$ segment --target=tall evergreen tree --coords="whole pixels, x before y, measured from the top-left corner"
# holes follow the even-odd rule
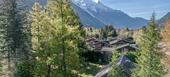
[[[159,35],[159,31],[158,31],[155,19],[155,16],[154,13],[149,23],[147,28],[144,30],[143,31],[143,36],[142,41],[140,45],[139,55],[137,59],[137,67],[135,71],[134,69],[133,77],[163,77],[165,73],[165,70],[164,70],[162,65],[160,61],[161,58],[158,46],[158,43],[160,39]]]
[[[2,20],[1,19],[2,24],[1,26],[3,30],[1,30],[3,35],[3,41],[2,50],[4,54],[7,54],[8,62],[8,66],[10,71],[16,72],[18,71],[17,68],[18,63],[22,60],[26,60],[26,57],[28,60],[28,54],[30,51],[30,43],[31,43],[29,35],[30,31],[29,25],[28,25],[26,17],[26,14],[22,6],[18,5],[21,3],[19,0],[3,0],[2,11],[1,10],[1,15],[3,15]],[[10,69],[11,65],[11,61],[13,61],[15,63],[13,69],[15,70]],[[17,77],[19,77],[18,75]]]
[[[116,37],[117,35],[116,29],[111,25],[108,25],[106,26],[100,30],[101,35],[102,39],[107,39],[109,37]]]
[[[0,54],[4,53],[3,52],[3,46],[4,48],[3,44],[5,39],[4,40],[4,35],[5,31],[3,30],[6,30],[2,27],[4,27],[3,24],[4,23],[3,18],[4,14],[3,16],[3,11],[2,4],[0,4],[0,43],[1,41],[0,48]],[[2,64],[0,64],[0,77],[2,73]],[[2,60],[3,59],[2,54],[0,58]]]
[[[9,71],[13,72],[12,71],[11,66],[11,61],[12,59],[15,60],[14,57],[15,53],[14,53],[17,47],[16,42],[14,42],[14,38],[13,38],[15,35],[14,36],[15,32],[19,30],[13,31],[16,29],[14,29],[16,25],[18,22],[16,24],[16,1],[14,0],[3,0],[3,4],[1,8],[2,8],[1,15],[3,15],[2,19],[1,20],[2,24],[3,23],[1,26],[3,30],[2,29],[3,33],[2,31],[3,37],[3,41],[4,39],[2,47],[1,51],[2,49],[3,53],[7,55],[8,56],[4,56],[7,57],[8,61],[8,67]],[[8,76],[12,76],[10,73]]]

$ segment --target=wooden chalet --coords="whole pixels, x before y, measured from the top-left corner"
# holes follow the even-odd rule
[[[113,40],[109,42],[111,46],[115,47],[120,45],[128,43],[132,44],[136,44],[135,43],[132,37],[128,37],[126,38],[118,38],[115,40]]]
[[[102,49],[102,42],[98,41],[93,44],[95,49],[95,50],[99,50]]]
[[[114,49],[117,51],[123,52],[130,51],[136,51],[138,48],[139,47],[135,44],[131,44],[127,43],[128,44],[124,44],[119,46]]]
[[[102,42],[94,37],[90,38],[86,40],[86,44],[95,49],[96,50],[100,50],[102,47]]]
[[[86,42],[90,42],[93,41],[91,42],[98,40],[94,37],[93,37],[86,39]]]
[[[95,61],[99,61],[98,59],[102,60],[102,62],[110,63],[108,62],[111,60],[112,54],[114,54],[115,51],[117,51],[121,53],[122,52],[132,51],[136,51],[138,48],[138,47],[133,40],[134,39],[130,37],[124,38],[120,38],[116,37],[111,40],[99,40],[94,37],[92,37],[88,39],[87,38],[86,43],[88,46],[89,51],[92,51],[90,52],[86,52],[88,53],[84,55],[86,55],[87,60],[92,61],[92,59],[97,60]],[[94,58],[92,57],[88,58],[88,55],[95,56]]]

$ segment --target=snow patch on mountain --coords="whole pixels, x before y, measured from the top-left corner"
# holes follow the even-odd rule
[[[94,2],[99,3],[99,0],[93,0]]]
[[[108,24],[110,24],[117,28],[124,28],[128,27],[129,28],[139,28],[146,25],[148,21],[142,18],[135,18],[131,17],[125,13],[119,10],[115,10],[109,7],[108,7],[102,3],[98,0],[73,0],[72,3],[78,6],[74,8],[80,7],[78,8],[80,8],[89,14],[88,16],[92,16],[95,20],[96,19],[101,22],[107,25]],[[84,19],[82,18],[82,20],[86,20],[88,19]],[[84,17],[85,16],[81,16],[80,14],[80,17]],[[79,10],[78,12],[80,12],[79,14],[81,13]],[[90,26],[93,24],[89,25]],[[91,21],[90,19],[89,21]],[[95,26],[94,24],[93,26]],[[97,27],[97,24],[96,25]]]

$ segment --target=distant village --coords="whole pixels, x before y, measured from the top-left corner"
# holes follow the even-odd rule
[[[121,54],[117,63],[118,65],[125,66],[124,69],[126,69],[125,73],[127,77],[130,76],[131,72],[130,70],[135,67],[133,61],[132,61],[125,55],[122,53],[134,52],[134,53],[138,50],[138,46],[135,41],[133,37],[128,35],[129,36],[124,36],[120,35],[116,34],[118,35],[112,37],[108,36],[108,37],[103,39],[99,38],[99,35],[96,37],[96,35],[92,35],[87,37],[85,41],[86,41],[87,49],[90,50],[83,55],[84,56],[86,61],[90,61],[103,64],[104,65],[102,69],[97,73],[95,77],[107,77],[108,72],[110,71],[110,67],[115,66],[108,63],[111,61],[112,55],[112,54],[119,53]],[[109,31],[111,31],[116,29],[113,29]],[[101,33],[99,34],[101,35],[103,34]],[[107,28],[110,29],[112,28]],[[115,33],[110,33],[113,34]],[[108,31],[110,30],[106,30]]]

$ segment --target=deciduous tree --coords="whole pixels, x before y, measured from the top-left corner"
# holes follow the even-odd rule
[[[79,55],[80,50],[79,45],[81,41],[81,37],[80,24],[79,20],[72,9],[70,5],[69,1],[65,0],[57,1],[53,0],[49,0],[48,7],[44,10],[40,10],[42,9],[37,2],[33,7],[32,16],[32,40],[33,48],[35,55],[36,59],[35,64],[36,62],[35,75],[37,76],[44,77],[42,76],[53,77],[63,77],[76,76],[78,72],[80,64]]]

